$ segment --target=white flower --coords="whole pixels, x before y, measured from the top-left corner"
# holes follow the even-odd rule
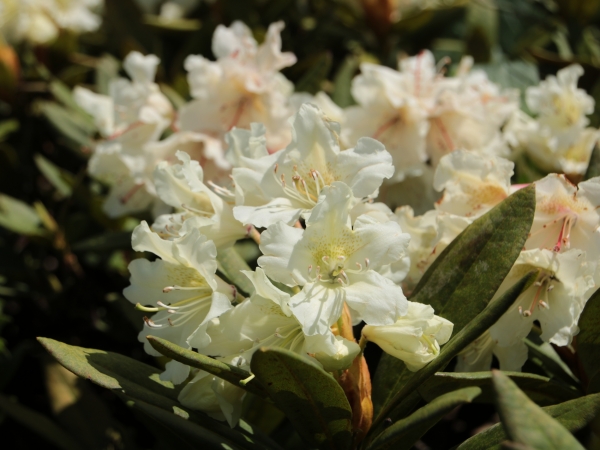
[[[401,61],[399,72],[380,66],[369,64],[361,64],[361,74],[353,80],[352,93],[359,105],[346,109],[347,119],[342,136],[345,143],[350,146],[358,137],[370,136],[381,141],[392,155],[396,173],[393,181],[401,181],[407,174],[418,174],[422,164],[430,158],[435,166],[441,157],[459,148],[491,154],[506,154],[508,150],[500,129],[511,113],[518,108],[518,93],[514,91],[502,91],[488,80],[484,72],[478,71],[470,72],[471,60],[462,60],[458,78],[443,77],[436,66],[432,53],[424,50],[416,56]]]
[[[340,316],[345,302],[355,318],[374,325],[391,324],[406,311],[406,300],[401,288],[377,272],[381,267],[395,262],[403,257],[409,238],[395,222],[379,223],[369,215],[358,216],[352,228],[350,224],[349,208],[352,197],[352,189],[340,182],[334,182],[330,187],[326,187],[306,224],[306,231],[279,222],[269,227],[261,236],[261,250],[264,254],[257,261],[270,278],[290,286],[302,285],[302,290],[291,299],[289,305],[293,313],[301,323],[306,335],[326,334],[331,326]]]
[[[307,336],[303,333],[302,326],[293,315],[289,307],[290,296],[273,285],[262,269],[258,268],[255,272],[244,272],[256,287],[254,295],[214,321],[207,331],[212,339],[209,345],[198,350],[202,353],[219,356],[239,355],[243,358],[244,364],[248,365],[255,351],[262,347],[279,347],[287,349],[305,357],[309,361],[322,367],[328,371],[347,369],[360,351],[358,344],[333,334],[330,329],[321,335]]]
[[[558,252],[571,248],[586,250],[588,259],[596,262],[600,257],[600,213],[598,209],[600,205],[600,176],[580,183],[577,187],[570,183],[564,175],[551,174],[536,183],[536,210],[530,235],[525,244],[526,250],[539,248],[553,250]]]
[[[526,100],[529,108],[532,112],[540,114],[538,119],[543,128],[551,129],[553,134],[557,137],[558,145],[562,147],[571,140],[572,133],[576,133],[590,123],[586,116],[592,113],[594,109],[594,99],[583,90],[577,88],[577,81],[584,71],[581,66],[574,64],[558,71],[556,76],[549,76],[536,87],[529,87],[526,91]]]
[[[437,191],[444,191],[443,196],[436,204],[437,209],[457,215],[468,217],[477,217],[487,212],[507,197],[510,192],[510,180],[513,173],[514,163],[499,157],[481,155],[473,152],[462,150],[457,150],[443,157],[437,167],[434,177],[434,186]]]
[[[161,216],[157,219],[152,228],[164,237],[176,238],[188,232],[190,228],[196,228],[218,247],[230,245],[247,234],[246,228],[233,217],[232,207],[203,183],[203,170],[198,161],[193,161],[187,153],[176,151],[176,157],[182,163],[173,165],[165,161],[159,163],[154,172],[154,180],[158,196],[168,205],[175,207],[178,213]],[[190,218],[194,218],[191,224],[185,224]]]
[[[274,155],[265,156],[256,162],[253,168],[257,174],[252,175],[248,169],[233,169],[234,182],[244,191],[238,199],[243,202],[234,208],[234,216],[244,224],[252,224],[258,227],[266,227],[280,221],[292,224],[301,217],[307,219],[316,203],[322,190],[336,181],[342,181],[351,187],[353,196],[358,199],[376,195],[383,179],[392,175],[391,156],[379,142],[368,138],[360,139],[355,148],[341,151],[339,144],[339,124],[329,121],[322,111],[312,104],[303,104],[293,120],[294,134],[293,139],[286,149]],[[260,185],[255,185],[260,176]]]
[[[465,348],[457,357],[456,372],[476,372],[489,371],[492,365],[492,357],[494,356],[499,360],[500,370],[519,372],[526,361],[528,356],[528,350],[526,345],[522,340],[518,341],[511,345],[503,347],[493,340],[488,330]]]
[[[443,318],[435,315],[432,306],[414,302],[408,302],[408,312],[391,325],[379,326],[366,325],[362,331],[363,336],[368,340],[375,343],[387,353],[403,361],[409,370],[416,371],[420,369],[439,355],[440,345],[445,343],[450,339],[454,324]]]
[[[161,92],[154,80],[157,67],[160,61],[154,54],[145,56],[138,52],[130,52],[124,60],[123,67],[131,79],[119,78],[112,80],[109,85],[109,96],[97,94],[79,86],[74,89],[74,97],[76,102],[86,111],[93,116],[100,133],[106,138],[115,137],[142,123],[155,125],[155,140],[169,124],[173,115],[173,110],[169,101]]]
[[[35,45],[48,43],[54,40],[58,35],[60,30],[68,30],[78,33],[94,31],[100,26],[101,18],[94,12],[102,4],[101,0],[4,0],[0,5],[0,35],[10,42],[15,44],[23,41],[27,41]]]
[[[585,304],[594,287],[593,275],[596,269],[596,262],[587,262],[585,251],[574,249],[561,253],[543,249],[536,249],[522,252],[495,295],[493,301],[497,298],[529,271],[539,269],[540,273],[535,283],[522,293],[514,304],[490,329],[491,338],[501,347],[512,346],[526,337],[535,321],[539,321],[542,331],[541,338],[545,341],[561,346],[570,345],[573,336],[578,332],[577,322]]]
[[[236,426],[239,421],[242,411],[242,402],[246,394],[245,390],[226,381],[220,378],[201,370],[194,370],[195,373],[193,379],[188,382],[181,391],[177,399],[186,407],[202,411],[211,417],[218,420],[226,420],[232,428]],[[236,365],[242,360],[238,357],[231,358],[216,358],[221,361],[229,364]]]
[[[274,151],[283,148],[289,141],[289,128],[286,120],[293,114],[287,100],[293,91],[293,85],[278,71],[296,62],[294,54],[281,52],[281,40],[280,33],[284,26],[282,21],[271,24],[263,44],[259,46],[252,36],[251,30],[241,22],[234,22],[229,28],[219,25],[213,37],[213,52],[217,59],[214,63],[200,56],[192,55],[185,60],[185,67],[188,72],[188,80],[194,100],[181,109],[179,117],[179,129],[196,131],[211,135],[220,139],[234,127],[247,128],[254,122],[262,123],[266,126],[268,146]]]
[[[302,104],[306,103],[310,103],[321,109],[325,115],[331,121],[339,123],[343,129],[345,121],[345,111],[334,103],[334,102],[325,92],[321,91],[314,95],[302,92],[300,93],[295,93],[291,96],[290,101],[291,105],[295,112],[298,112]]]
[[[166,339],[184,348],[201,347],[205,346],[210,342],[210,338],[206,333],[206,328],[210,320],[220,315],[232,307],[230,300],[233,296],[234,289],[215,276],[217,266],[215,245],[195,230],[180,238],[170,241],[164,240],[150,230],[146,222],[142,222],[134,231],[132,238],[132,246],[137,251],[149,251],[162,258],[151,262],[145,259],[136,259],[130,263],[131,285],[124,290],[124,296],[143,310],[157,313],[145,321],[146,327],[140,333],[138,337],[147,353],[156,356],[161,355],[147,342],[146,335],[153,335]],[[167,370],[160,376],[175,383],[182,383],[189,375],[189,367],[177,362],[173,361],[167,364]],[[147,307],[141,305],[152,305]]]

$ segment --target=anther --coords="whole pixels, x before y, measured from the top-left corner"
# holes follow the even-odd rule
[[[329,256],[326,255],[321,258],[323,262],[327,263],[329,259]]]
[[[274,173],[276,174],[278,170],[278,163],[275,163],[274,168]]]
[[[168,322],[170,326],[174,326],[174,325],[170,318],[167,318]]]
[[[168,286],[164,288],[163,288],[162,292],[164,293],[168,293],[174,290],[176,288],[173,286]]]
[[[309,265],[308,268],[308,274],[310,275],[312,271],[313,266],[311,265]]]
[[[369,259],[370,258],[365,258],[365,264],[368,269],[370,261]]]
[[[152,321],[152,320],[145,316],[144,317],[143,319],[146,325],[152,328],[159,328],[163,326],[158,324],[157,324]]]

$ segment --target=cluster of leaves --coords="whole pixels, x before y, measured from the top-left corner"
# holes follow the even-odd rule
[[[240,425],[235,430],[177,403],[178,388],[159,381],[156,361],[144,354],[135,338],[143,319],[120,294],[126,283],[128,262],[137,256],[130,249],[130,230],[140,218],[111,221],[101,211],[104,188],[87,177],[84,167],[96,132],[90,119],[69,96],[72,85],[93,82],[99,92],[106,92],[108,79],[120,69],[117,61],[134,48],[161,57],[161,88],[175,105],[189,96],[181,61],[190,53],[210,54],[211,37],[217,24],[243,19],[260,39],[271,21],[285,20],[284,50],[293,51],[300,61],[284,73],[302,91],[326,90],[340,107],[353,104],[349,86],[360,62],[374,60],[393,66],[400,51],[410,55],[426,47],[455,61],[463,54],[472,54],[493,80],[504,86],[523,88],[538,81],[538,67],[542,76],[575,61],[587,69],[581,86],[599,99],[598,1],[558,1],[554,12],[539,1],[448,1],[402,10],[397,21],[376,12],[394,6],[397,1],[219,1],[213,4],[201,3],[190,19],[167,23],[141,13],[133,0],[107,0],[103,29],[80,39],[65,34],[49,48],[19,49],[21,68],[0,66],[0,226],[0,393],[0,425],[6,439],[21,449],[51,443],[57,448],[255,448],[349,448],[360,443],[363,448],[408,448],[458,405],[475,402],[474,411],[493,412],[487,405],[497,402],[504,426],[496,425],[461,444],[460,448],[490,448],[508,439],[533,448],[568,448],[564,430],[546,416],[551,416],[571,433],[583,429],[600,410],[599,328],[600,298],[593,296],[582,316],[576,356],[562,355],[570,367],[531,335],[528,342],[531,357],[522,374],[507,374],[545,412],[545,416],[501,377],[490,373],[460,374],[449,372],[452,358],[500,316],[527,283],[526,278],[492,308],[486,306],[514,261],[529,229],[533,207],[531,190],[512,198],[468,228],[430,270],[410,300],[427,303],[455,323],[455,335],[435,362],[414,375],[396,360],[383,356],[373,378],[376,421],[368,437],[352,435],[352,408],[334,378],[282,351],[266,350],[256,355],[251,382],[250,374],[157,340],[152,342],[165,357],[177,359],[244,386],[253,395]],[[242,242],[220,267],[226,278],[235,279],[236,264],[253,263],[255,248]],[[32,340],[36,336],[52,337],[41,342],[68,370],[113,392],[108,395],[59,366]],[[540,429],[563,430],[549,444],[530,432]],[[366,356],[373,371],[378,355],[368,347]],[[481,267],[489,267],[494,279],[480,276]],[[0,61],[7,63],[2,49]],[[600,123],[596,113],[592,125]]]

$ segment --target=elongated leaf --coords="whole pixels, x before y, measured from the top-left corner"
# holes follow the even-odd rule
[[[58,131],[77,145],[91,148],[93,144],[90,134],[86,129],[85,122],[76,118],[78,117],[65,108],[55,103],[49,102],[38,102],[39,109]]]
[[[493,371],[493,381],[497,397],[497,407],[505,431],[510,439],[516,443],[529,446],[534,449],[546,450],[555,449],[584,449],[570,432],[533,402],[518,388],[514,382],[500,371]]]
[[[62,82],[58,80],[53,80],[49,85],[50,91],[55,97],[57,99],[73,113],[77,115],[79,121],[78,122],[85,131],[92,134],[96,129],[93,118],[85,110],[84,111],[74,99],[71,89]]]
[[[591,297],[586,304],[581,316],[578,324],[580,331],[576,338],[577,346],[577,353],[589,381],[591,382],[593,377],[600,372],[600,288]],[[587,392],[597,392],[600,387],[598,383],[591,383]]]
[[[18,120],[14,119],[5,120],[0,122],[0,141],[4,140],[12,133],[18,130],[20,126]]]
[[[560,404],[541,408],[543,411],[555,419],[569,431],[573,433],[583,428],[595,418],[600,412],[600,394],[594,394],[572,400]],[[503,429],[501,424],[497,424],[470,438],[461,444],[457,450],[499,449],[501,442],[505,441],[507,437]]]
[[[263,397],[268,395],[256,380],[241,384],[239,382],[251,377],[251,373],[238,367],[230,365],[212,358],[178,346],[164,339],[153,336],[146,336],[149,342],[155,350],[168,357],[187,365],[206,371],[248,391]]]
[[[108,251],[126,249],[131,249],[131,239],[132,231],[122,231],[120,232],[110,232],[89,238],[83,241],[77,242],[71,246],[73,251]]]
[[[349,55],[344,61],[336,73],[334,80],[334,90],[332,96],[333,101],[340,107],[345,108],[355,103],[351,94],[351,88],[352,80],[358,67],[359,63],[358,57],[354,55]]]
[[[189,421],[168,412],[162,409],[137,399],[128,398],[127,396],[122,396],[128,406],[142,412],[173,432],[177,437],[187,443],[192,447],[206,449],[222,450],[229,447],[233,449],[238,449],[243,447],[238,446],[233,442],[215,433],[209,429],[201,427]]]
[[[47,235],[48,231],[43,226],[42,221],[39,215],[34,208],[19,200],[4,194],[0,194],[0,225],[14,232],[25,235],[35,235],[40,236]]]
[[[588,167],[584,176],[584,181],[589,179],[600,175],[600,146],[596,145],[594,148],[589,161]]]
[[[40,154],[36,154],[34,157],[34,161],[39,170],[42,172],[45,177],[54,187],[58,195],[62,198],[70,196],[72,192],[72,188],[74,180],[72,175],[58,167]]]
[[[535,188],[531,186],[515,193],[469,226],[444,250],[424,275],[422,279],[413,292],[411,300],[432,305],[437,314],[453,322],[455,336],[470,321],[485,308],[506,276],[521,251],[530,230],[535,209]],[[383,355],[374,379],[373,401],[376,413],[396,394],[410,377],[401,361],[388,355]]]
[[[74,439],[55,423],[47,417],[35,411],[16,402],[11,401],[0,393],[0,409],[15,420],[44,438],[60,449],[65,450],[82,450],[82,448]]]
[[[491,371],[484,372],[462,373],[451,373],[439,372],[429,379],[419,388],[419,392],[426,401],[431,401],[435,398],[446,393],[470,386],[479,386],[482,390],[482,394],[477,398],[477,402],[493,403],[495,399],[492,383]],[[582,396],[579,391],[564,384],[555,382],[549,378],[529,373],[509,372],[504,372],[522,390],[536,403],[542,405],[552,405]]]
[[[251,364],[252,372],[265,387],[274,403],[284,412],[300,435],[308,444],[321,449],[332,449],[341,450],[349,448],[352,440],[351,421],[351,409],[342,389],[332,376],[295,353],[277,348],[261,349],[254,354]]]
[[[538,275],[538,271],[531,271],[511,287],[499,298],[490,304],[443,347],[438,357],[408,378],[403,386],[385,406],[374,422],[372,428],[373,432],[377,431],[377,426],[381,424],[384,418],[388,417],[395,408],[400,404],[400,414],[406,414],[410,410],[403,409],[401,403],[404,399],[408,397],[428,379],[448,364],[451,359],[477,338],[499,319],[517,299],[521,293],[533,283]]]
[[[482,391],[479,387],[467,387],[462,389],[444,394],[434,399],[429,403],[404,419],[398,421],[389,427],[374,440],[368,448],[370,450],[376,450],[392,449],[399,450],[410,449],[418,439],[422,436],[443,417],[459,405],[472,402],[474,398],[480,395]]]
[[[218,250],[217,261],[219,264],[219,268],[230,281],[247,294],[252,294],[254,291],[254,287],[246,275],[240,272],[246,270],[250,271],[251,269],[245,261],[241,257],[233,247]]]
[[[550,343],[544,342],[537,336],[536,342],[527,338],[524,341],[528,348],[529,360],[541,368],[551,378],[555,378],[571,386],[579,387],[580,383],[575,377],[568,366],[561,359]]]
[[[160,380],[159,375],[159,370],[140,362],[119,354],[92,349],[88,349],[69,345],[47,338],[38,338],[39,342],[65,367],[77,375],[103,387],[110,389],[127,396],[131,399],[139,400],[189,420],[231,440],[244,448],[260,448],[248,434],[238,427],[233,430],[227,425],[198,412],[183,406],[177,400],[181,387],[174,387],[172,383]]]

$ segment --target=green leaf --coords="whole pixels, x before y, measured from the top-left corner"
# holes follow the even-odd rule
[[[25,235],[42,236],[46,235],[48,231],[43,228],[42,221],[40,217],[34,208],[23,202],[7,195],[0,194],[0,225],[14,232]]]
[[[409,450],[419,438],[423,435],[442,418],[456,407],[463,404],[472,402],[474,398],[481,394],[482,390],[478,387],[467,387],[462,389],[444,394],[434,399],[429,403],[404,419],[398,421],[390,426],[374,440],[368,448],[370,450],[388,449],[401,450]]]
[[[74,180],[72,175],[54,164],[40,154],[36,154],[34,157],[35,164],[45,177],[55,188],[60,199],[61,198],[65,198],[70,196],[72,192],[72,187],[74,183]]]
[[[251,362],[251,368],[257,379],[264,385],[272,400],[285,414],[303,439],[311,445],[320,449],[349,449],[352,441],[352,433],[351,422],[352,412],[343,390],[333,377],[306,359],[290,351],[277,348],[271,349],[259,349],[254,355]]]
[[[494,370],[492,376],[497,398],[497,405],[502,424],[509,438],[516,443],[529,446],[534,449],[546,450],[555,449],[584,449],[581,445],[569,431],[529,399],[516,385],[513,381],[501,372]]]
[[[359,58],[354,55],[349,55],[344,61],[338,70],[334,78],[334,90],[332,96],[332,100],[340,107],[345,108],[354,104],[354,100],[351,94],[352,79],[353,79],[359,64]]]
[[[210,418],[204,414],[190,409],[180,404],[177,399],[182,386],[174,387],[172,383],[160,380],[158,369],[119,354],[93,349],[88,349],[69,345],[47,338],[38,338],[39,342],[56,358],[59,363],[77,375],[103,387],[124,395],[131,399],[139,400],[189,420],[220,435],[225,436],[243,448],[262,448],[245,432],[238,427],[232,430],[229,426],[216,420]]]
[[[44,438],[60,449],[65,450],[82,450],[78,443],[60,427],[47,417],[35,411],[16,402],[11,401],[0,393],[0,409],[15,420]]]
[[[556,405],[544,407],[541,409],[549,415],[554,418],[569,431],[573,433],[580,430],[593,420],[600,412],[600,394],[593,394],[587,396],[572,400]],[[499,449],[501,443],[507,439],[501,424],[497,424],[470,438],[461,444],[457,450]]]
[[[92,148],[94,143],[90,137],[90,132],[86,127],[85,121],[79,118],[67,109],[55,103],[40,101],[37,104],[43,115],[51,122],[54,127],[75,144],[81,146]],[[73,148],[80,151],[75,145]]]
[[[296,69],[302,67],[306,69],[305,73],[296,83],[295,88],[296,92],[307,92],[314,94],[321,90],[321,84],[327,77],[332,65],[332,57],[329,52],[325,51],[312,56],[296,65]]]
[[[218,250],[217,259],[220,271],[234,284],[246,294],[252,294],[254,291],[254,286],[245,274],[240,271],[251,271],[251,269],[243,259],[237,252],[234,247],[223,248]]]
[[[550,343],[544,342],[537,336],[538,344],[527,338],[523,341],[528,346],[529,360],[539,367],[546,373],[548,377],[557,379],[568,385],[579,388],[580,382],[575,377],[568,366],[562,360]]]
[[[164,83],[160,83],[159,85],[162,93],[166,96],[176,109],[180,108],[186,104],[186,100],[174,89],[170,86]]]
[[[81,108],[74,98],[71,89],[62,82],[58,80],[53,80],[49,85],[50,92],[54,95],[54,97],[62,103],[66,107],[74,113],[75,113],[80,121],[80,125],[89,133],[93,133],[96,129],[93,117],[89,115],[86,111]]]
[[[494,393],[492,384],[491,371],[484,372],[462,373],[439,372],[429,379],[419,388],[419,393],[427,402],[439,396],[452,391],[470,386],[476,386],[482,388],[482,394],[477,398],[477,402],[494,403]],[[570,388],[561,383],[557,383],[549,378],[534,374],[513,372],[503,372],[508,376],[536,403],[542,405],[551,405],[579,397],[580,393],[576,389]]]
[[[531,186],[516,192],[486,214],[476,220],[468,227],[444,250],[427,271],[411,296],[411,301],[429,304],[435,309],[436,314],[446,318],[454,323],[454,334],[460,333],[463,327],[485,308],[508,273],[523,247],[531,227],[535,210],[535,187]],[[373,395],[375,411],[381,410],[402,387],[410,377],[401,361],[384,354],[375,375]]]
[[[8,119],[10,120],[5,120],[0,122],[0,141],[4,141],[8,135],[18,130],[20,125],[19,124],[18,120],[14,119]]]
[[[577,348],[577,354],[586,375],[591,382],[593,377],[600,372],[600,288],[588,300],[580,317],[578,325],[580,330],[576,338]],[[598,383],[590,383],[588,387],[588,393],[597,392],[600,387]]]
[[[178,346],[164,339],[153,336],[146,336],[149,342],[155,350],[168,357],[187,365],[203,370],[257,395],[264,397],[268,395],[256,380],[252,380],[250,382],[239,384],[243,381],[251,377],[251,373],[238,367],[228,364],[190,350]]]
[[[126,396],[121,396],[127,405],[132,408],[142,412],[154,420],[162,426],[167,428],[180,439],[189,444],[193,448],[221,450],[228,448],[237,449],[242,448],[233,442],[215,433],[209,429],[201,427],[176,415],[138,399],[133,399]]]
[[[600,175],[600,146],[596,145],[593,150],[591,156],[586,172],[583,179],[586,180]]]
[[[385,406],[376,418],[371,429],[373,433],[384,419],[390,415],[396,407],[400,406],[400,411],[395,413],[406,414],[413,408],[402,407],[402,401],[411,395],[428,379],[444,367],[459,353],[483,333],[501,317],[516,300],[522,292],[534,282],[538,275],[538,271],[531,271],[511,287],[499,298],[490,304],[443,347],[438,357],[423,368],[412,374]]]
[[[106,251],[130,249],[131,247],[131,239],[132,231],[122,231],[120,232],[110,232],[95,236],[79,242],[77,242],[71,246],[73,251]]]
[[[144,24],[148,25],[151,28],[162,31],[173,32],[191,32],[199,30],[202,25],[201,21],[196,19],[188,19],[184,18],[174,19],[165,19],[160,16],[150,15],[145,15],[144,20]]]

